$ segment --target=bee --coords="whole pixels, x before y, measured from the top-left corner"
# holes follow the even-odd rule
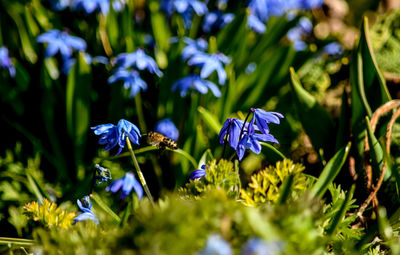
[[[177,143],[173,140],[157,132],[151,131],[147,134],[147,142],[150,144],[154,146],[158,146],[161,148],[166,148],[166,147],[174,150],[178,149],[178,147]]]

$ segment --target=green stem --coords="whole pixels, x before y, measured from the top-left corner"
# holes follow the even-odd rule
[[[140,129],[143,131],[141,132],[147,133],[147,129],[145,121],[142,107],[141,98],[140,94],[138,93],[135,97],[135,104],[137,111],[139,123]]]
[[[142,173],[131,145],[129,138],[127,136],[126,140],[127,146],[134,164],[135,168],[136,168],[139,179],[152,205],[154,205],[154,201],[149,189],[146,182],[144,177]]]

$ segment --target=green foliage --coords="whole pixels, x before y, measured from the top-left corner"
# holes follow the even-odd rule
[[[39,222],[44,226],[50,228],[56,228],[67,229],[71,227],[73,220],[77,215],[72,212],[68,212],[58,207],[57,204],[51,202],[44,198],[42,204],[35,201],[24,205],[25,214],[30,218],[35,221]]]
[[[283,184],[287,181],[290,175],[294,175],[293,183],[290,189],[291,196],[299,195],[304,192],[307,186],[307,177],[303,172],[305,168],[302,164],[296,164],[292,161],[288,159],[283,159],[285,160],[277,162],[275,166],[268,167],[252,175],[251,180],[247,188],[241,190],[241,198],[244,199],[244,204],[250,206],[257,206],[266,203],[276,203],[282,191]]]
[[[216,189],[226,189],[228,196],[234,198],[238,197],[240,190],[240,181],[239,177],[238,168],[234,167],[233,163],[224,159],[220,159],[217,164],[217,160],[212,160],[206,164],[206,175],[202,178],[194,180],[189,181],[185,186],[179,189],[179,192],[183,197],[191,199],[198,199],[200,195],[208,191]]]

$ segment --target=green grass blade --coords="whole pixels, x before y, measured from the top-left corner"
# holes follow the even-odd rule
[[[98,194],[94,193],[93,193],[91,197],[94,202],[104,211],[109,215],[119,224],[121,221],[121,220],[118,215],[114,213],[114,211],[105,204],[102,200]]]

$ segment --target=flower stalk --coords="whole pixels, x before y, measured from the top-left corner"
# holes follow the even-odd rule
[[[152,205],[154,205],[154,201],[149,189],[146,182],[139,165],[133,150],[130,141],[128,137],[126,139],[126,143],[132,159],[135,167],[136,168],[139,179],[146,193],[146,194],[150,201]]]

